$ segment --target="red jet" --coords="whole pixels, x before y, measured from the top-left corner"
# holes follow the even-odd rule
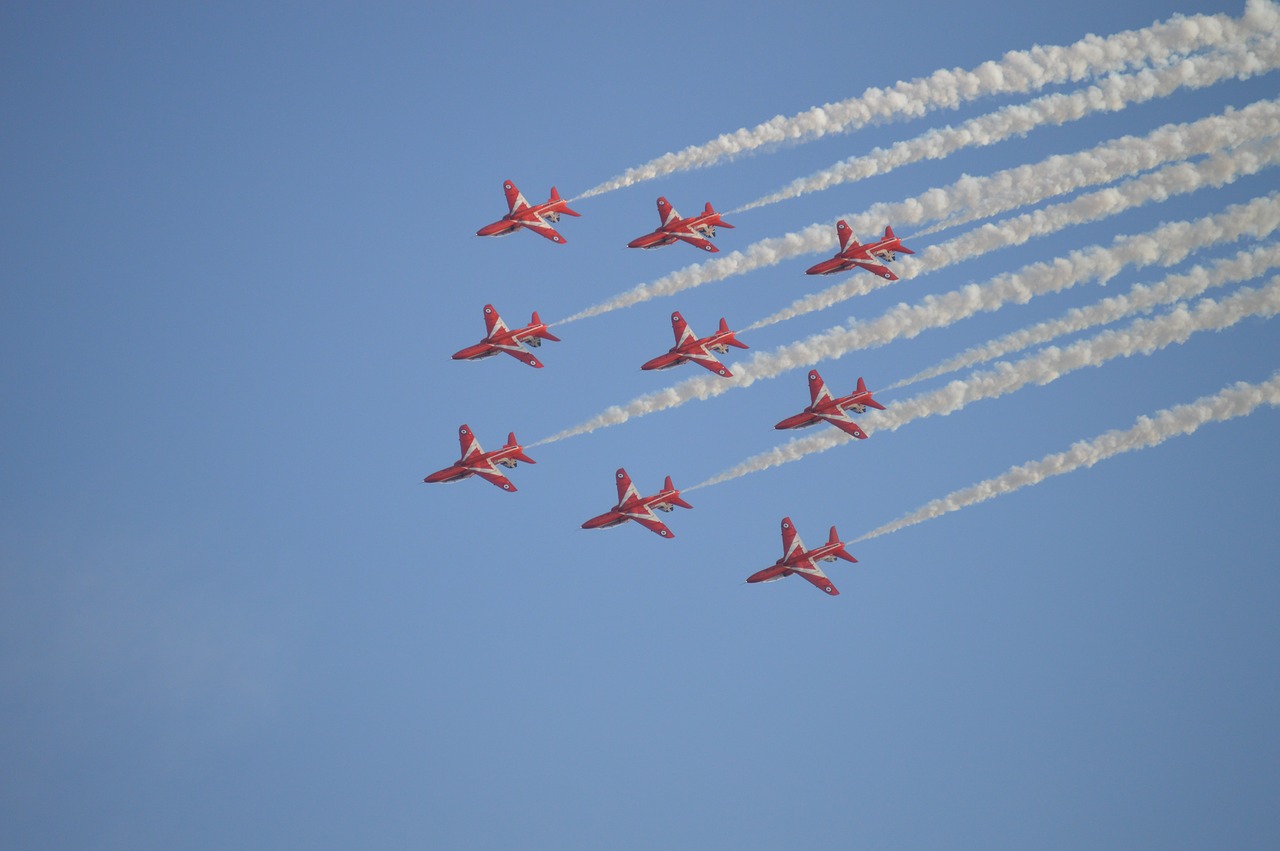
[[[834,562],[837,558],[856,563],[856,559],[849,554],[840,540],[835,526],[831,526],[828,543],[811,550],[806,550],[789,517],[785,517],[781,523],[784,554],[773,566],[758,571],[747,579],[748,583],[770,582],[795,574],[799,575],[830,596],[838,596],[839,592],[818,565],[818,561]]]
[[[884,410],[884,406],[873,399],[862,377],[858,378],[856,390],[851,395],[835,398],[830,392],[816,370],[810,370],[808,378],[812,404],[801,413],[788,418],[776,424],[774,429],[795,429],[814,425],[822,421],[828,422],[856,438],[864,440],[867,436],[846,412],[850,410],[860,414],[865,412],[868,406]]]
[[[582,524],[583,529],[607,528],[619,525],[629,520],[634,520],[664,538],[674,537],[674,533],[654,514],[653,509],[670,513],[675,505],[691,510],[691,505],[680,498],[680,491],[674,488],[671,477],[667,476],[662,490],[653,496],[641,497],[624,469],[620,467],[615,474],[619,502],[609,511],[590,519]]]
[[[896,281],[899,277],[878,260],[892,262],[897,259],[897,251],[907,255],[916,253],[902,245],[900,239],[894,235],[891,227],[886,227],[884,236],[881,240],[864,246],[853,238],[851,230],[845,221],[841,220],[836,224],[841,250],[831,259],[818,264],[805,271],[810,275],[825,275],[842,272],[857,267],[868,270],[890,281]]]
[[[732,373],[713,356],[710,352],[726,353],[729,346],[746,349],[747,345],[736,340],[735,333],[729,329],[725,319],[721,317],[718,332],[705,338],[697,338],[679,312],[672,312],[672,324],[677,344],[665,354],[650,360],[641,366],[642,370],[663,370],[692,361],[723,377],[731,377]]]
[[[504,191],[509,207],[509,213],[501,220],[485,226],[476,232],[478,236],[503,236],[525,227],[554,242],[562,244],[566,241],[549,223],[558,223],[561,213],[579,218],[580,214],[568,208],[565,200],[561,198],[555,187],[551,188],[550,198],[546,203],[531,206],[510,180],[504,182]]]
[[[558,342],[559,338],[551,334],[541,321],[537,312],[533,312],[530,324],[520,329],[509,329],[491,304],[486,304],[484,308],[487,336],[478,343],[452,354],[454,360],[478,360],[504,352],[535,368],[541,368],[545,365],[520,344],[539,348],[543,339]]]
[[[703,214],[687,218],[681,218],[664,197],[658,197],[657,205],[661,223],[658,229],[651,233],[631,241],[627,246],[633,248],[651,249],[671,244],[677,240],[681,240],[712,253],[717,253],[719,249],[708,240],[715,237],[715,226],[733,229],[734,226],[722,221],[719,214],[713,208],[710,202],[707,202]]]
[[[517,487],[498,471],[497,467],[515,468],[518,462],[537,463],[524,454],[512,431],[507,442],[502,448],[485,454],[467,424],[463,424],[459,429],[462,457],[453,465],[429,475],[422,481],[428,483],[460,481],[475,474],[508,492],[515,492]]]

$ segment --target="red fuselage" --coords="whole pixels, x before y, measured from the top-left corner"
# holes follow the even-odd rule
[[[496,465],[511,469],[517,466],[516,455],[522,460],[532,461],[523,457],[522,447],[515,446],[501,448],[492,452],[479,454],[468,459],[461,459],[453,465],[428,475],[423,481],[427,483],[453,482],[462,480],[476,474],[480,470],[488,469],[486,462],[491,462]]]
[[[811,562],[821,561],[834,562],[838,556],[834,553],[842,551],[843,543],[823,545],[812,550],[799,550],[788,557],[779,558],[774,565],[763,569],[751,575],[746,581],[750,583],[765,582],[793,575],[796,567],[802,567]]]
[[[566,208],[566,203],[563,199],[551,201],[537,205],[531,205],[513,213],[509,213],[500,220],[483,227],[476,232],[478,236],[505,236],[527,226],[529,224],[544,221],[557,222],[559,218],[559,213]]]
[[[678,490],[664,490],[653,496],[629,500],[615,506],[610,510],[585,521],[581,526],[585,529],[609,528],[646,515],[648,510],[672,512],[677,501],[682,504]]]
[[[727,352],[730,345],[740,348],[747,348],[744,344],[737,342],[733,331],[720,332],[690,343],[671,347],[667,353],[654,358],[642,365],[642,370],[658,370],[667,369],[688,362],[693,354],[698,354],[705,350],[723,354]]]
[[[896,259],[896,252],[901,250],[900,238],[895,237],[882,239],[870,244],[851,246],[830,259],[817,264],[805,271],[808,275],[827,275],[857,268],[859,262],[867,262],[892,261]]]

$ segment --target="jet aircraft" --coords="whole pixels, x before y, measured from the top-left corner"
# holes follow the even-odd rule
[[[651,249],[671,244],[677,240],[681,240],[712,253],[717,253],[719,249],[709,241],[715,234],[716,225],[732,229],[734,226],[724,222],[708,201],[702,214],[683,219],[671,206],[665,197],[658,197],[657,204],[661,224],[658,229],[649,234],[633,239],[627,246],[633,248]]]
[[[825,275],[842,272],[857,267],[868,270],[890,281],[897,281],[899,277],[880,261],[894,262],[897,258],[897,253],[914,254],[912,250],[903,246],[890,227],[886,227],[884,237],[873,243],[862,245],[852,235],[852,231],[843,219],[837,222],[837,232],[840,243],[840,251],[829,260],[815,265],[805,272],[810,275]]]
[[[620,467],[615,474],[618,498],[618,502],[610,511],[592,518],[582,524],[583,529],[609,528],[633,520],[664,538],[674,537],[674,533],[654,514],[654,509],[670,513],[675,505],[691,510],[691,505],[679,497],[680,491],[674,488],[671,477],[667,476],[662,490],[657,494],[642,498],[624,469]]]
[[[531,206],[510,180],[504,182],[504,191],[509,207],[509,213],[500,220],[485,226],[476,232],[478,236],[504,236],[522,228],[526,228],[554,242],[562,244],[566,241],[550,224],[558,222],[561,214],[577,217],[581,215],[568,207],[553,185],[548,202]]]
[[[822,421],[828,422],[856,438],[864,440],[867,436],[846,412],[851,410],[860,414],[865,412],[868,406],[884,410],[884,406],[873,399],[862,377],[858,378],[856,390],[848,396],[833,397],[818,372],[812,369],[808,376],[811,404],[801,413],[783,420],[775,425],[775,429],[796,429],[814,425]]]
[[[509,492],[517,491],[517,487],[498,471],[498,467],[515,468],[518,462],[537,463],[525,454],[512,431],[507,442],[502,448],[485,454],[468,425],[464,424],[458,429],[462,456],[455,464],[427,476],[423,481],[429,483],[458,481],[476,475]]]
[[[729,346],[745,349],[750,348],[745,344],[737,341],[733,332],[728,327],[725,319],[721,318],[717,333],[704,338],[697,338],[679,312],[673,312],[671,317],[676,343],[667,353],[652,359],[641,366],[642,370],[658,370],[667,369],[689,361],[695,362],[722,377],[731,377],[732,373],[713,356],[710,352],[726,353]]]
[[[849,554],[840,540],[835,526],[831,526],[828,543],[811,550],[806,550],[789,517],[785,517],[781,523],[781,529],[784,551],[783,557],[777,560],[774,565],[754,573],[746,581],[750,583],[770,582],[795,574],[799,575],[829,595],[835,596],[840,593],[816,562],[832,562],[839,558],[856,564],[856,559]]]
[[[491,304],[486,304],[483,311],[488,335],[478,343],[463,349],[452,355],[454,360],[479,360],[504,352],[535,368],[541,368],[545,365],[520,344],[539,347],[544,339],[559,342],[559,338],[550,333],[535,310],[529,324],[523,328],[509,329]]]

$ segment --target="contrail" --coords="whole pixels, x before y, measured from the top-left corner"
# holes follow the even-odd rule
[[[1280,371],[1266,381],[1258,384],[1239,382],[1211,396],[1205,396],[1190,403],[1161,410],[1150,416],[1142,416],[1128,430],[1112,430],[1090,440],[1075,443],[1068,451],[1049,455],[1040,460],[1013,467],[1001,475],[954,492],[892,522],[879,527],[857,538],[856,542],[880,536],[1040,482],[1047,478],[1071,472],[1122,453],[1153,447],[1171,438],[1194,433],[1203,425],[1249,415],[1263,404],[1273,407],[1280,405]]]
[[[834,133],[850,132],[867,124],[920,117],[940,108],[956,108],[961,104],[985,96],[1036,91],[1049,85],[1079,81],[1102,74],[1168,61],[1173,57],[1246,40],[1254,30],[1275,28],[1280,12],[1272,2],[1249,0],[1241,20],[1222,15],[1175,16],[1142,29],[1126,31],[1103,38],[1092,34],[1069,46],[1036,46],[1029,50],[1008,52],[998,61],[987,61],[971,71],[942,68],[926,78],[900,82],[887,89],[869,88],[859,97],[815,107],[793,116],[778,116],[755,127],[724,134],[708,142],[666,154],[592,188],[576,197],[586,198],[674,172],[708,166],[720,160],[769,145],[808,141]]]
[[[1051,156],[1040,162],[1003,170],[985,177],[964,176],[947,187],[935,188],[899,202],[874,204],[863,213],[842,216],[857,234],[876,231],[887,223],[910,225],[941,219],[963,210],[972,211],[971,218],[982,218],[1095,184],[1106,183],[1172,162],[1278,133],[1280,108],[1275,101],[1262,101],[1190,123],[1165,125],[1142,137],[1124,136],[1075,154]],[[837,246],[833,226],[827,221],[778,237],[768,238],[713,260],[686,267],[553,323],[560,325],[612,311],[769,266],[804,254],[833,251]]]
[[[1192,334],[1202,331],[1220,331],[1250,316],[1270,318],[1280,311],[1280,275],[1260,289],[1243,289],[1219,302],[1205,298],[1192,307],[1180,306],[1159,318],[1134,320],[1127,328],[1106,331],[1063,348],[1052,347],[1013,362],[1001,362],[991,370],[972,373],[968,378],[899,403],[861,423],[868,436],[876,431],[893,431],[909,423],[928,416],[949,415],[976,401],[1004,396],[1032,383],[1044,385],[1080,368],[1099,366],[1115,358],[1150,353],[1171,344],[1185,342]],[[686,490],[693,490],[777,466],[842,445],[853,438],[834,428],[810,437],[796,439],[750,458],[730,469]]]
[[[888,391],[964,368],[974,366],[1051,340],[1057,337],[1117,321],[1133,314],[1202,295],[1206,290],[1253,279],[1280,265],[1280,243],[1274,243],[1216,261],[1208,266],[1196,265],[1185,273],[1172,275],[1155,284],[1135,284],[1126,295],[1110,297],[1084,308],[1074,308],[1059,318],[1038,323],[968,350],[936,366],[882,388]]]
[[[881,346],[900,338],[912,338],[928,328],[942,327],[979,312],[993,311],[1007,303],[1024,303],[1036,295],[1061,291],[1088,280],[1108,281],[1129,265],[1139,269],[1154,265],[1170,267],[1203,248],[1249,237],[1259,239],[1280,228],[1280,193],[1276,193],[1194,220],[1169,223],[1142,234],[1117,236],[1109,246],[1090,246],[1049,262],[1038,262],[999,276],[982,285],[972,284],[944,296],[929,296],[916,306],[899,305],[876,319],[838,326],[768,352],[761,351],[733,367],[735,374],[730,380],[712,376],[692,378],[607,409],[590,420],[529,445],[538,446],[622,423],[630,419],[710,397],[828,359],[839,358],[854,351]]]
[[[1236,43],[1209,54],[1190,57],[1176,63],[1125,74],[1113,73],[1096,84],[1073,92],[1045,95],[1024,104],[1011,105],[951,127],[935,128],[913,139],[898,142],[887,148],[876,148],[866,155],[850,158],[807,177],[797,179],[783,189],[730,211],[737,213],[885,173],[918,161],[942,159],[964,148],[990,146],[1010,138],[1023,136],[1038,127],[1063,125],[1096,112],[1113,112],[1170,94],[1182,88],[1199,89],[1230,79],[1242,80],[1274,70],[1280,63],[1280,42],[1273,36]]]
[[[901,279],[908,280],[1005,247],[1022,244],[1034,238],[1059,231],[1067,227],[1100,220],[1152,202],[1162,202],[1173,196],[1194,192],[1206,187],[1220,187],[1280,162],[1280,136],[1273,136],[1264,141],[1239,147],[1196,162],[1179,162],[1128,180],[1116,186],[1085,194],[1074,199],[978,228],[947,241],[927,248],[914,261],[903,263]],[[834,286],[796,300],[789,306],[744,328],[750,331],[823,309],[894,283],[878,276],[857,274]]]

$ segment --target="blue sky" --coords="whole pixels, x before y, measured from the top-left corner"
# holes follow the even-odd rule
[[[25,848],[430,847],[436,848],[1273,847],[1280,836],[1277,526],[1277,410],[1271,408],[850,548],[860,563],[829,566],[842,595],[831,600],[797,579],[756,587],[741,580],[780,556],[778,521],[788,514],[811,545],[834,523],[849,540],[948,492],[1239,380],[1261,382],[1280,366],[1275,323],[1257,319],[780,467],[691,493],[668,542],[634,525],[587,533],[578,524],[614,504],[613,469],[624,465],[645,494],[669,476],[688,487],[788,438],[770,426],[808,403],[803,372],[528,451],[539,463],[513,470],[514,496],[479,481],[424,486],[421,477],[454,461],[463,421],[492,449],[513,429],[526,445],[694,373],[637,369],[669,346],[671,309],[706,335],[722,315],[741,328],[832,282],[803,276],[817,254],[559,328],[535,371],[507,358],[456,364],[448,355],[482,337],[486,301],[514,324],[536,309],[550,322],[705,258],[687,245],[628,252],[626,242],[656,227],[658,194],[688,215],[709,200],[726,211],[840,160],[1021,99],[987,98],[953,111],[761,152],[578,201],[560,247],[526,233],[491,241],[473,232],[504,213],[503,179],[540,202],[553,184],[568,198],[667,151],[946,67],[971,68],[1010,51],[1147,25],[1176,12],[1241,14],[1242,6],[1163,2],[1046,4],[1013,17],[1004,5],[916,3],[838,12],[828,4],[582,4],[423,8],[416,5],[8,6],[0,14],[3,128],[0,534],[0,845]],[[722,252],[955,181],[1276,96],[1275,74],[1188,92],[727,218]],[[1202,216],[1277,189],[1276,172],[1269,171],[1004,250],[740,338],[757,351],[1160,222]],[[833,389],[886,386],[974,344],[1099,298],[1092,284],[819,366]],[[1125,271],[1105,293],[1165,274]],[[915,389],[878,395],[889,407]]]

